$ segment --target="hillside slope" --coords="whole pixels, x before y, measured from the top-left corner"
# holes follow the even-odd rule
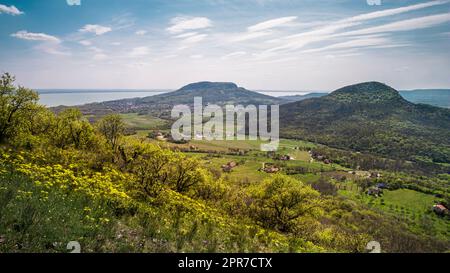
[[[280,98],[273,97],[239,87],[235,83],[215,82],[200,82],[187,85],[175,91],[158,95],[141,98],[126,99],[113,101],[109,101],[98,103],[88,104],[78,107],[86,114],[92,114],[96,115],[111,112],[117,112],[121,113],[130,112],[136,112],[144,114],[150,114],[161,117],[168,117],[173,106],[180,104],[193,105],[194,97],[202,97],[203,104],[215,104],[222,105],[229,104],[238,105],[236,104],[247,105],[251,104],[258,105],[268,105],[285,103],[286,101]]]
[[[309,99],[284,105],[280,107],[281,133],[283,137],[299,138],[311,140],[341,148],[347,148],[352,150],[417,161],[431,161],[445,163],[450,163],[450,110],[421,104],[414,104],[405,100],[396,90],[384,84],[377,82],[367,82],[341,88],[324,97]]]
[[[425,104],[446,108],[450,108],[450,89],[419,89],[417,90],[403,90],[399,91],[400,95],[409,102]],[[327,95],[329,93],[311,93],[304,95],[297,95],[285,96],[279,97],[290,102],[301,101],[309,98],[322,97]]]

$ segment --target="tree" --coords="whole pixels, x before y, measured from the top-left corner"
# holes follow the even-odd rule
[[[26,147],[30,149],[30,148],[41,145],[45,143],[46,145],[51,144],[51,137],[49,137],[53,132],[53,127],[55,124],[56,118],[55,114],[48,109],[44,106],[35,104],[37,105],[31,107],[32,114],[26,112],[26,116],[21,117],[23,121],[22,125],[19,130],[16,131],[14,139],[11,139],[10,143],[16,146]]]
[[[136,147],[133,147],[133,157],[130,171],[136,175],[136,179],[132,184],[135,191],[138,195],[144,194],[145,197],[157,197],[169,177],[168,166],[172,159],[171,152],[167,150],[164,150],[157,146],[141,144]]]
[[[255,190],[251,196],[254,200],[251,206],[253,214],[264,226],[282,231],[290,231],[296,220],[303,216],[311,216],[321,212],[320,194],[309,186],[305,185],[300,181],[285,175],[276,175],[264,180]]]
[[[92,148],[92,146],[95,142],[95,137],[94,130],[90,123],[83,118],[82,114],[79,109],[74,108],[70,108],[65,110],[58,115],[50,137],[52,138],[53,144],[60,148],[65,148],[72,145],[77,149],[81,149]]]
[[[48,133],[50,129],[51,131],[52,126],[54,126],[56,118],[55,114],[48,109],[44,106],[39,105],[35,107],[33,115],[29,118],[27,123],[28,127],[28,131],[29,131],[31,135],[36,136],[42,135]]]
[[[144,195],[144,197],[156,197],[161,190],[165,187],[181,193],[186,193],[194,186],[200,183],[203,184],[211,180],[211,176],[208,172],[201,169],[198,162],[194,159],[188,158],[182,154],[162,148],[156,145],[139,143],[129,147],[120,147],[123,152],[125,159],[128,163],[130,172],[134,174],[135,178],[131,185],[137,195]]]
[[[201,182],[205,182],[205,180],[209,180],[206,178],[209,177],[207,173],[199,168],[199,162],[192,158],[188,158],[180,154],[176,154],[173,163],[170,167],[171,171],[169,172],[170,174],[168,181],[167,181],[170,188],[180,193],[184,193],[188,191],[192,187]]]
[[[9,138],[14,137],[17,132],[24,129],[24,124],[32,115],[33,108],[36,107],[39,97],[37,93],[29,89],[19,86],[14,86],[15,77],[5,72],[0,78],[0,143],[5,141]]]
[[[112,150],[115,151],[117,147],[119,139],[123,134],[125,129],[125,125],[120,115],[116,114],[111,114],[104,117],[97,123],[97,127],[99,131],[106,139],[109,145],[111,145]]]

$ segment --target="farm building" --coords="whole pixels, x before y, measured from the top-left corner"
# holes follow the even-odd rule
[[[263,163],[263,167],[258,170],[261,171],[268,173],[278,173],[281,169],[278,167],[272,164],[268,163]]]
[[[293,160],[293,158],[289,155],[282,155],[277,158],[282,161],[286,161]]]
[[[232,161],[230,163],[229,161],[226,165],[222,165],[221,167],[224,172],[232,172],[230,171],[238,165],[236,162]]]
[[[433,210],[436,214],[441,215],[447,215],[449,214],[449,210],[443,205],[441,204],[437,204],[433,206]]]

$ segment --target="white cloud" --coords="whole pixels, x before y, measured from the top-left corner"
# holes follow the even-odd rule
[[[184,32],[184,31],[202,29],[208,28],[212,26],[212,21],[205,17],[199,17],[189,18],[181,17],[177,17],[171,20],[171,22],[172,26],[166,29],[170,32],[174,34]]]
[[[122,44],[119,42],[112,42],[111,45],[115,46],[119,46]]]
[[[251,32],[247,33],[239,34],[231,38],[231,41],[234,42],[240,42],[258,38],[270,35],[272,33],[268,31],[264,32]]]
[[[33,48],[36,49],[46,53],[49,54],[61,56],[68,56],[72,55],[69,49],[66,48],[62,46],[61,45],[60,43],[48,42],[42,42],[44,43],[40,43]]]
[[[190,44],[191,43],[196,43],[204,40],[208,35],[206,34],[199,34],[197,35],[191,36],[187,38],[182,41],[184,43]]]
[[[383,17],[395,15],[403,13],[421,9],[434,6],[439,5],[445,4],[450,2],[449,0],[438,0],[434,1],[430,1],[426,3],[422,3],[408,6],[399,8],[390,9],[374,12],[364,14],[352,17],[346,20],[349,21],[363,21],[375,19]]]
[[[179,39],[183,39],[181,41],[181,43],[185,45],[182,47],[183,49],[187,47],[188,44],[192,44],[197,43],[204,40],[207,36],[208,38],[208,34],[203,34],[196,32],[186,32],[188,33],[183,33],[172,37]]]
[[[187,38],[193,36],[198,35],[198,32],[186,32],[188,33],[186,33],[181,34],[173,37],[177,38]]]
[[[14,6],[12,5],[8,7],[8,6],[0,4],[0,14],[3,13],[9,14],[14,16],[16,15],[20,15],[25,13],[21,11]]]
[[[81,40],[83,41],[79,41],[79,44],[86,46],[89,46],[93,44],[89,41],[87,40]]]
[[[147,31],[145,30],[139,30],[135,32],[135,34],[141,36],[147,34]]]
[[[97,35],[102,35],[111,31],[113,30],[109,27],[99,25],[87,24],[82,28],[78,31],[83,32],[93,33]]]
[[[57,48],[53,47],[48,47],[46,48],[41,48],[43,51],[49,54],[63,56],[71,56],[72,54],[70,52],[61,50]]]
[[[69,52],[63,51],[56,48],[48,47],[50,48],[45,49],[44,51],[48,53],[49,54],[61,56],[69,56],[73,55]]]
[[[252,26],[248,27],[246,32],[236,34],[231,36],[229,40],[231,42],[241,42],[245,41],[259,38],[270,35],[272,34],[271,29],[278,27],[284,26],[292,22],[298,18],[294,16],[288,17],[283,17],[262,22]]]
[[[143,47],[137,47],[133,48],[131,52],[128,54],[132,57],[141,57],[149,54],[149,48],[145,46],[141,46]]]
[[[367,28],[359,30],[351,31],[344,34],[346,35],[362,35],[378,33],[387,32],[403,31],[407,31],[427,28],[442,24],[450,21],[450,13],[445,13],[443,14],[433,15],[417,18],[404,20],[391,23],[379,26]]]
[[[43,33],[33,33],[22,30],[10,35],[13,37],[26,40],[39,41],[43,41],[59,43],[60,41],[60,39],[54,36]]]
[[[333,50],[338,50],[356,48],[364,47],[383,46],[387,44],[391,44],[393,42],[389,39],[384,37],[376,36],[366,36],[368,37],[359,38],[344,42],[332,44],[324,47],[311,49],[302,51],[304,53],[310,53],[326,51]]]
[[[358,15],[336,21],[310,31],[308,31],[292,35],[282,38],[277,41],[280,45],[267,50],[259,54],[260,58],[272,57],[276,55],[275,52],[280,51],[288,51],[297,50],[302,48],[309,44],[317,42],[324,41],[340,36],[347,35],[356,35],[377,33],[387,31],[409,30],[428,27],[438,23],[447,21],[446,15],[438,15],[438,17],[433,16],[396,22],[381,26],[369,28],[364,30],[357,30],[344,33],[337,33],[341,30],[359,25],[365,21],[396,15],[433,6],[445,4],[450,2],[450,0],[438,0],[425,3],[417,4],[399,8],[390,9]]]
[[[291,16],[289,17],[283,17],[266,21],[262,22],[252,26],[248,27],[248,31],[252,32],[265,30],[274,28],[282,26],[292,22],[296,20],[298,18],[295,16]]]

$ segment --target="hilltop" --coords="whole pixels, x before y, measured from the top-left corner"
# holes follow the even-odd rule
[[[450,163],[450,141],[448,137],[450,133],[450,110],[422,104],[414,104],[404,99],[399,92],[391,87],[379,82],[367,82],[341,88],[323,97],[304,100],[280,106],[281,135],[285,137],[306,139],[336,147],[377,154],[394,158],[399,158],[417,161],[429,161]]]
[[[416,90],[400,90],[399,93],[403,98],[410,102],[431,105],[446,108],[450,108],[450,89],[418,89]],[[322,97],[328,95],[328,93],[322,92],[315,92],[304,95],[300,95],[282,96],[280,98],[284,99],[290,102],[300,101],[311,98]]]
[[[136,98],[88,104],[79,107],[84,114],[92,114],[97,115],[112,112],[126,113],[135,112],[142,114],[150,114],[162,117],[168,117],[173,106],[180,104],[192,105],[194,101],[194,97],[202,97],[204,104],[216,104],[220,105],[231,104],[249,105],[250,104],[259,105],[263,104],[268,105],[286,103],[284,99],[270,96],[251,91],[241,87],[234,83],[224,82],[209,82],[205,81],[203,82],[191,83],[175,91],[158,95],[141,98]]]

